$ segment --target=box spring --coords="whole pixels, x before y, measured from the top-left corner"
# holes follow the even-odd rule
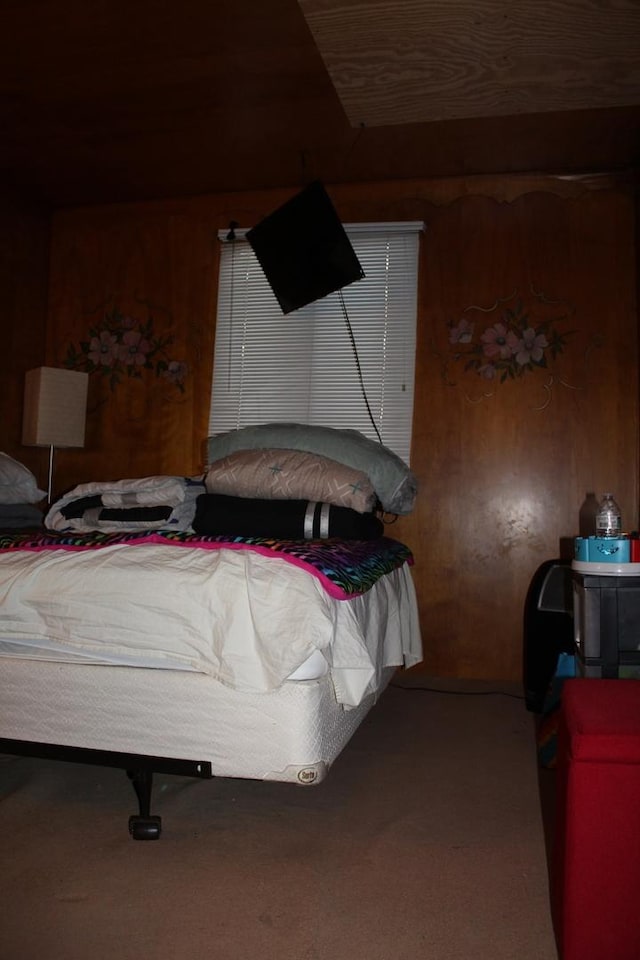
[[[382,671],[377,690],[355,708],[346,709],[336,701],[330,676],[301,681],[287,681],[272,693],[253,694],[234,690],[205,675],[181,671],[38,661],[3,658],[0,673],[0,738],[107,751],[208,762],[213,776],[285,781],[306,784],[320,781],[359,725],[394,672],[394,666]]]

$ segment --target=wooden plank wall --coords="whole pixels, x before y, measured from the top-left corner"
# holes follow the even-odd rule
[[[24,371],[43,364],[45,359],[50,217],[46,208],[16,193],[0,191],[0,321],[4,359],[2,375],[0,379],[0,449],[46,477],[47,451],[35,448],[21,446]]]
[[[416,402],[412,464],[421,486],[417,509],[388,530],[412,546],[425,650],[424,671],[431,675],[517,680],[521,671],[522,614],[527,585],[539,563],[560,553],[561,542],[578,534],[578,511],[587,491],[615,490],[627,529],[638,526],[638,382],[633,190],[606,178],[580,182],[538,177],[338,185],[329,189],[343,221],[424,219],[420,280]],[[122,331],[144,324],[154,368],[112,383],[107,375],[91,374],[87,448],[59,453],[56,477],[58,491],[81,481],[172,473],[196,474],[203,469],[214,336],[218,230],[233,220],[247,227],[278,206],[293,191],[266,191],[132,205],[61,211],[54,217],[46,359],[55,366],[90,349],[91,330],[105,329],[105,312]],[[466,366],[466,354],[489,327],[495,340],[507,310],[524,312],[546,327],[545,369],[521,372],[516,363],[504,383]],[[182,390],[166,374],[185,369],[164,363],[187,364]]]

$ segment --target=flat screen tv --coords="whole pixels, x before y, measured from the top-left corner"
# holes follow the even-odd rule
[[[247,232],[246,236],[284,314],[288,313],[319,299],[364,277],[364,272],[328,195],[320,181],[314,181]]]

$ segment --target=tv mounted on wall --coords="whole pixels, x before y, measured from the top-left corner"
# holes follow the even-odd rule
[[[320,181],[314,181],[247,232],[246,236],[285,315],[364,277],[364,272],[328,195]]]

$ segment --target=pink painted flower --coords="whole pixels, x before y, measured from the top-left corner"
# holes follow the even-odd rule
[[[474,325],[464,318],[461,318],[457,325],[450,325],[449,340],[450,344],[463,343],[470,343],[472,339],[473,333]]]
[[[478,368],[478,374],[483,378],[488,380],[492,380],[496,377],[497,373],[496,367],[492,364],[486,364]]]
[[[141,366],[145,364],[150,347],[149,342],[143,338],[141,332],[134,330],[130,330],[122,335],[122,342],[119,348],[119,357],[121,362],[129,366],[136,365]]]
[[[117,360],[118,352],[117,337],[106,330],[102,330],[98,337],[92,337],[89,345],[88,358],[95,366],[100,366],[109,367]]]
[[[183,362],[174,360],[169,362],[166,369],[163,373],[164,377],[171,382],[180,385],[184,384],[188,371],[187,364]]]
[[[507,359],[513,355],[514,349],[520,342],[518,338],[501,323],[496,323],[484,331],[480,338],[484,345],[483,350],[485,356],[493,358]]]
[[[516,362],[522,366],[530,362],[540,362],[544,353],[544,349],[548,346],[548,342],[544,334],[537,334],[533,328],[529,327],[523,331],[522,337],[518,342],[517,350],[514,351]]]

